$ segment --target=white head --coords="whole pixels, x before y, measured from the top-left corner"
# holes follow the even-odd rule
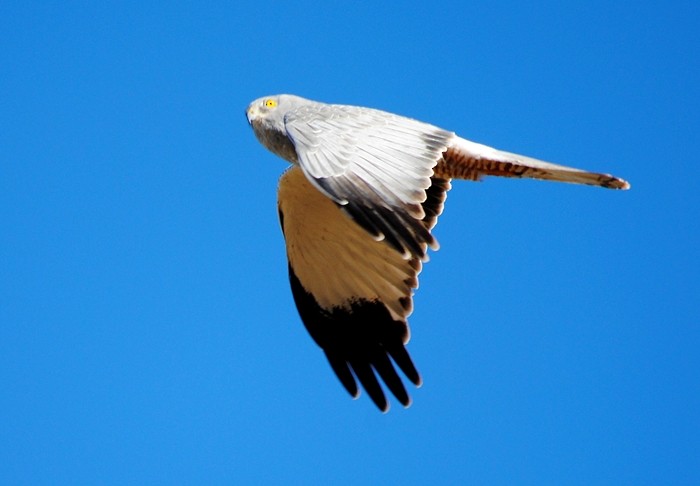
[[[282,94],[262,97],[257,99],[250,103],[246,110],[246,116],[258,140],[269,150],[292,163],[296,163],[297,157],[293,146],[287,135],[285,127],[285,114],[298,107],[314,103],[314,102],[294,95]]]

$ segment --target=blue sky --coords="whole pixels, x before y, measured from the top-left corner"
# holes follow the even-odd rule
[[[0,19],[0,329],[0,483],[11,484],[694,484],[700,483],[700,342],[698,264],[698,167],[700,115],[700,10],[695,2],[444,2],[321,6],[316,2],[127,2],[4,2]],[[627,193],[533,181],[489,179],[481,183],[456,182],[436,232],[442,246],[422,273],[409,349],[424,379],[411,407],[379,414],[367,397],[349,399],[299,321],[288,286],[284,248],[276,213],[276,184],[287,164],[262,149],[248,127],[242,111],[253,98],[283,91],[324,101],[374,106],[429,121],[478,142],[560,163],[616,174],[633,183]]]

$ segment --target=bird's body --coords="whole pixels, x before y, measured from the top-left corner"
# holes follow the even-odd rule
[[[374,109],[342,105],[327,105],[288,94],[259,98],[247,108],[247,118],[262,145],[294,165],[281,178],[278,199],[280,218],[287,246],[291,287],[301,318],[313,338],[324,351],[335,373],[352,396],[358,396],[357,378],[378,407],[385,411],[389,406],[375,375],[375,371],[400,402],[407,406],[411,401],[389,358],[417,385],[422,381],[404,347],[410,337],[406,319],[412,311],[412,293],[429,247],[437,250],[437,242],[431,232],[441,211],[452,178],[475,180],[487,175],[535,178],[627,189],[630,184],[613,176],[582,171],[502,151],[471,142],[432,125]]]

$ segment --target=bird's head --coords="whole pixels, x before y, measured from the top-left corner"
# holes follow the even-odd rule
[[[283,94],[262,97],[255,100],[247,106],[246,113],[247,119],[259,141],[272,152],[293,163],[297,161],[296,151],[288,137],[285,127],[285,115],[290,111],[298,107],[313,102],[297,96]]]

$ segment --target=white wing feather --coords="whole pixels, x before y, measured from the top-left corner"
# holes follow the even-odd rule
[[[294,110],[285,116],[285,123],[288,134],[297,149],[300,164],[306,175],[314,179],[342,178],[350,174],[357,175],[372,188],[377,188],[383,199],[389,203],[421,203],[425,197],[424,190],[429,186],[433,168],[449,144],[452,134],[431,125],[372,109],[339,105],[311,105]],[[345,199],[341,194],[330,194],[335,198]]]

